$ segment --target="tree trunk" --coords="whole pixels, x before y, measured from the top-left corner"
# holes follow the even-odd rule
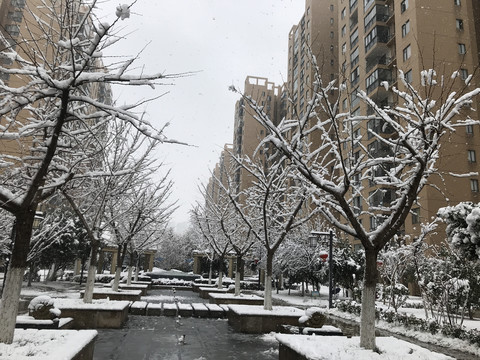
[[[135,275],[134,280],[137,281],[138,281],[139,273],[140,269],[139,268],[140,259],[140,255],[136,255],[135,270]]]
[[[133,268],[132,265],[129,265],[128,267],[127,284],[127,285],[131,285],[132,281]]]
[[[211,259],[210,261],[209,272],[208,285],[211,285],[212,281],[213,269],[213,265]]]
[[[222,289],[223,287],[223,271],[221,270],[219,270],[218,279],[217,287],[218,289]]]
[[[92,244],[88,269],[88,273],[86,282],[85,286],[84,301],[86,303],[92,303],[93,297],[93,293],[97,266],[100,243],[97,239]]]
[[[364,285],[362,295],[361,323],[360,326],[360,346],[365,349],[374,350],[376,346],[375,335],[375,307],[376,287],[378,275],[376,260],[377,262],[377,254],[375,250],[371,249],[365,249],[365,268]]]
[[[240,287],[241,287],[240,283],[242,275],[243,262],[243,258],[241,256],[237,256],[237,260],[235,278],[235,296],[239,296],[240,294]]]
[[[117,292],[118,290],[119,292],[119,285],[122,269],[122,267],[118,265],[117,264],[114,280],[112,286],[112,290]]]
[[[32,232],[36,205],[26,211],[16,215],[15,223],[14,240],[10,263],[6,279],[4,279],[4,290],[2,296],[2,300],[0,303],[0,343],[12,344],[13,340],[15,327],[24,272],[25,272],[27,259]]]
[[[218,289],[222,289],[223,287],[223,283],[224,265],[224,258],[222,255],[219,260],[219,268],[218,283],[217,285]]]
[[[115,276],[112,288],[113,291],[119,291],[119,285],[122,268],[124,260],[126,253],[126,244],[125,244],[122,250],[122,245],[118,246],[117,254],[118,263],[117,261]]]
[[[266,265],[265,280],[264,301],[264,309],[267,310],[273,310],[272,299],[272,284],[273,262],[273,255],[268,252],[267,253]]]

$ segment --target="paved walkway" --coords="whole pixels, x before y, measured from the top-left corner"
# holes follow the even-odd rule
[[[155,317],[145,316],[129,316],[129,320],[123,329],[115,330],[98,330],[99,334],[95,344],[94,360],[101,360],[111,359],[120,360],[151,360],[155,359],[168,360],[268,360],[278,359],[278,343],[270,336],[241,334],[233,331],[225,320],[190,318]],[[185,343],[178,342],[181,336],[185,336]]]

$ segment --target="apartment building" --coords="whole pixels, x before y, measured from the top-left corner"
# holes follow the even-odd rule
[[[480,86],[477,68],[479,64],[480,14],[478,0],[340,0],[338,18],[340,79],[349,89],[340,100],[341,111],[348,111],[352,114],[372,115],[373,111],[357,98],[357,90],[363,90],[380,106],[395,106],[398,100],[384,83],[403,89],[403,83],[398,80],[399,70],[403,71],[406,81],[416,88],[421,88],[420,72],[425,69],[435,69],[439,79],[452,84],[448,91],[461,91],[465,83],[451,79],[451,73],[457,72],[463,81],[473,75],[473,86]],[[480,202],[478,166],[477,157],[480,153],[480,127],[476,124],[459,129],[441,143],[440,157],[437,162],[438,172],[430,178],[430,185],[424,188],[405,223],[404,233],[415,237],[420,232],[420,223],[432,219],[440,207],[457,204],[462,201]],[[356,206],[365,208],[371,205],[386,204],[393,200],[393,194],[386,189],[378,189],[364,179],[362,196],[357,198]],[[372,137],[368,137],[367,128],[379,127],[378,121],[372,120],[367,123],[359,122],[353,125],[351,131],[356,137],[360,136],[370,156],[378,156],[393,150],[384,148]],[[362,214],[363,225],[373,230],[378,224],[376,217]],[[440,229],[437,235],[431,236],[430,241],[439,241],[445,237]],[[377,129],[388,136],[390,128]],[[478,113],[470,112],[471,118],[478,118]],[[468,176],[452,176],[452,174],[471,174]]]
[[[236,157],[248,157],[257,163],[259,162],[267,166],[267,159],[271,154],[269,143],[259,149],[259,145],[266,135],[266,130],[255,118],[256,115],[254,110],[243,98],[236,102],[234,120],[234,128],[233,151]],[[249,97],[255,101],[257,105],[262,107],[264,111],[274,123],[278,123],[286,114],[286,93],[283,87],[277,85],[263,77],[247,76],[244,87],[244,95]],[[251,184],[251,176],[242,168],[236,167],[234,177],[238,192],[248,188]]]
[[[305,0],[305,11],[298,24],[293,26],[289,34],[288,47],[288,77],[287,90],[290,100],[287,106],[287,117],[292,118],[299,118],[305,114],[307,104],[312,95],[312,85],[317,74],[316,68],[312,62],[312,55],[315,56],[319,70],[319,74],[323,82],[328,82],[337,78],[338,74],[338,1],[332,0]],[[332,98],[337,94],[331,92]]]

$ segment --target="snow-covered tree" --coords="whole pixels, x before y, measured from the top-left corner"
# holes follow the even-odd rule
[[[230,245],[232,252],[236,257],[235,286],[235,296],[240,295],[240,290],[241,278],[244,267],[244,258],[250,251],[256,240],[251,231],[241,218],[234,205],[230,200],[227,193],[233,191],[234,184],[230,176],[234,171],[226,171],[224,182],[212,175],[212,181],[216,183],[219,190],[213,197],[205,188],[202,192],[206,206],[209,210],[210,218],[213,223],[218,227],[223,235]],[[224,192],[227,187],[228,192]]]
[[[310,211],[306,205],[311,191],[298,177],[294,167],[282,157],[275,154],[270,157],[268,167],[262,162],[255,162],[246,157],[242,159],[236,159],[237,163],[252,177],[252,185],[239,194],[231,192],[231,188],[224,187],[224,191],[228,194],[230,200],[252,234],[265,250],[266,258],[264,305],[265,310],[272,310],[272,284],[273,266],[275,254],[290,232],[304,224],[314,217],[316,211]]]
[[[129,6],[121,6],[116,10],[117,18],[112,24],[96,21],[92,11],[97,1],[69,0],[50,0],[39,3],[27,3],[23,13],[28,20],[23,21],[21,34],[16,42],[1,37],[3,64],[0,69],[4,80],[0,81],[0,140],[11,150],[0,154],[0,166],[2,170],[0,182],[0,207],[12,214],[15,219],[14,243],[0,309],[0,342],[12,343],[21,285],[27,259],[35,214],[39,204],[54,193],[56,189],[83,172],[86,164],[95,164],[101,151],[103,131],[110,121],[116,119],[129,123],[145,135],[164,142],[169,141],[163,134],[163,129],[158,131],[133,109],[143,104],[145,100],[119,106],[112,104],[109,94],[110,84],[122,84],[130,86],[154,86],[157,82],[170,76],[160,73],[150,75],[142,71],[130,71],[136,58],[106,64],[101,61],[102,52],[122,38],[113,32],[115,25],[129,15]]]
[[[214,205],[206,199],[203,204],[198,203],[191,211],[193,221],[197,230],[201,235],[199,239],[199,248],[208,249],[212,249],[214,256],[218,257],[220,268],[219,267],[218,283],[217,283],[219,290],[223,285],[223,276],[225,272],[225,267],[224,265],[227,255],[231,252],[232,246],[222,229],[215,212]]]
[[[196,234],[192,228],[189,228],[184,234],[178,234],[173,231],[173,229],[169,228],[162,235],[159,240],[158,254],[159,254],[161,258],[160,267],[168,270],[172,269],[176,269],[187,272],[192,271],[193,259],[193,252],[196,248]]]
[[[450,245],[462,253],[464,257],[468,260],[480,261],[480,204],[474,204],[470,202],[463,202],[454,206],[450,206],[439,209],[438,213],[438,217],[444,221],[447,225],[446,232],[447,238]]]
[[[415,89],[405,78],[403,72],[399,72],[398,79],[401,89],[385,82],[381,84],[397,101],[397,107],[382,107],[369,98],[366,92],[360,90],[355,95],[372,110],[373,115],[357,116],[343,111],[339,98],[334,98],[329,94],[349,91],[346,82],[338,85],[335,79],[326,84],[321,80],[319,67],[313,58],[313,63],[317,69],[312,91],[312,96],[302,117],[291,119],[285,119],[276,126],[263,109],[252,98],[244,97],[256,114],[256,119],[269,131],[264,141],[272,144],[293,164],[316,192],[316,205],[323,217],[341,232],[360,240],[365,250],[365,273],[363,286],[362,301],[360,346],[369,349],[375,349],[375,295],[378,278],[377,257],[382,248],[400,231],[420,192],[427,185],[430,175],[436,173],[435,165],[439,155],[439,147],[445,136],[457,126],[477,122],[470,120],[467,113],[480,89],[470,89],[471,77],[462,82],[457,72],[450,77],[437,76],[435,70],[426,70],[421,73],[422,84],[419,90]],[[368,133],[364,136],[352,131],[353,124],[362,123]],[[367,182],[376,188],[369,193],[364,187]],[[366,136],[373,140],[366,147]],[[370,217],[370,223],[361,220]],[[456,81],[458,86],[451,87]],[[460,91],[451,91],[454,87]],[[362,206],[364,202],[371,206]],[[372,201],[378,198],[382,201]]]
[[[158,236],[167,226],[171,215],[175,209],[174,203],[168,203],[171,192],[172,183],[168,178],[168,174],[153,183],[154,179],[150,179],[140,172],[135,172],[134,176],[138,178],[138,184],[132,187],[120,197],[110,198],[106,206],[106,220],[112,234],[112,239],[109,243],[117,246],[118,259],[114,282],[112,287],[114,291],[118,291],[119,282],[122,269],[126,256],[130,253],[130,260],[134,260],[132,255],[144,248],[146,244],[151,245],[158,241]],[[130,262],[128,279],[131,279],[132,262]],[[133,180],[130,177],[129,182]]]

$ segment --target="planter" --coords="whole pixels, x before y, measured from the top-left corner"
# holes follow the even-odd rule
[[[76,329],[119,328],[122,328],[125,323],[128,319],[129,302],[125,301],[113,301],[95,302],[91,304],[86,304],[80,301],[82,300],[62,299],[54,299],[55,303],[55,306],[61,310],[61,318],[68,317],[74,318],[72,328]]]
[[[264,310],[262,306],[240,305],[229,305],[228,322],[236,332],[255,334],[277,332],[280,330],[282,325],[293,325],[298,326],[298,320],[304,313],[304,311],[294,307],[274,307],[272,311]]]
[[[51,359],[74,360],[92,360],[93,356],[95,340],[98,332],[94,330],[83,330],[79,331],[71,330],[58,330],[16,329],[14,335],[14,340],[12,344],[0,344],[0,358],[5,359],[14,359],[18,360],[25,359]]]
[[[240,296],[236,296],[233,294],[209,293],[209,302],[212,304],[229,304],[252,305],[263,305],[264,301],[262,297],[255,295],[247,295],[241,294]]]
[[[119,301],[140,301],[142,292],[141,290],[128,290],[114,291],[110,289],[106,289],[96,288],[93,293],[93,299],[107,299]],[[80,297],[83,298],[84,296],[84,289],[80,293]]]

